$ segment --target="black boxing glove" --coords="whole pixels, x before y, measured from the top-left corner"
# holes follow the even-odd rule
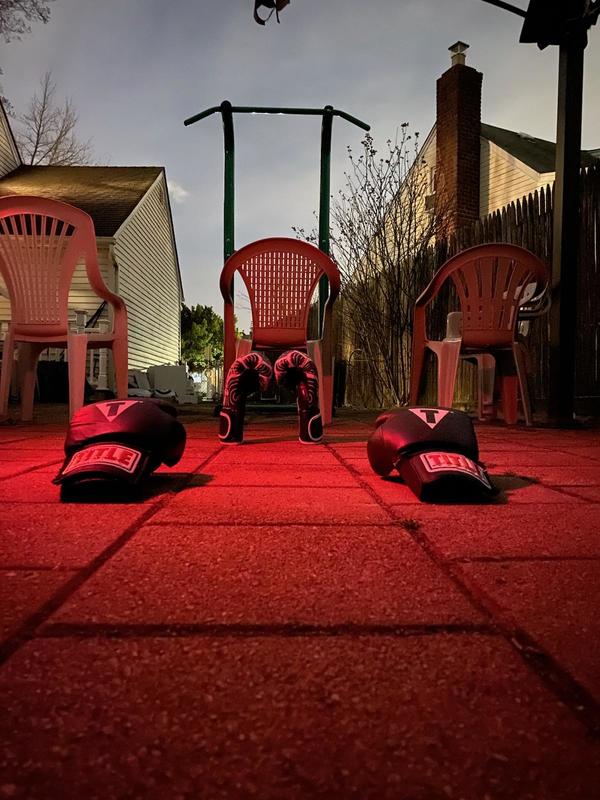
[[[285,353],[277,360],[274,366],[275,375],[277,382],[296,393],[299,421],[299,440],[304,443],[315,443],[321,441],[323,434],[322,420],[319,407],[319,395],[318,376],[315,364],[308,356],[296,349]]]
[[[53,483],[62,484],[63,489],[71,489],[83,484],[115,482],[136,485],[162,463],[172,467],[179,461],[185,448],[186,434],[184,427],[176,418],[177,411],[172,405],[164,401],[153,399],[130,399],[126,400],[111,400],[84,406],[73,416],[68,429],[64,447],[66,458]]]
[[[495,493],[488,475],[478,461],[479,451],[474,429],[470,418],[462,412],[438,408],[406,407],[387,412],[378,417],[375,423],[376,428],[367,442],[367,453],[372,469],[380,475],[386,476],[395,469],[420,500],[445,499],[463,499],[470,494],[489,495]]]
[[[271,381],[273,372],[270,364],[263,356],[256,352],[252,352],[244,356],[237,358],[232,364],[227,374],[224,391],[223,404],[220,414],[220,420],[219,439],[226,444],[236,444],[243,442],[245,406],[247,396],[259,390],[265,392]]]

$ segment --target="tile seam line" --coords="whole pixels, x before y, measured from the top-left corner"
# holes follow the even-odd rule
[[[218,445],[215,450],[200,463],[196,469],[180,482],[177,489],[162,496],[156,503],[152,504],[137,518],[112,542],[93,558],[85,568],[79,570],[60,587],[40,606],[24,620],[16,630],[0,643],[0,667],[27,642],[34,638],[35,632],[54,613],[106,563],[127,544],[146,523],[175,497],[177,493],[193,480],[194,476],[215,458],[224,447]]]
[[[171,638],[251,638],[348,637],[379,637],[402,638],[416,636],[455,635],[496,637],[501,635],[494,627],[486,624],[397,624],[344,623],[325,625],[303,623],[227,624],[151,623],[147,624],[107,623],[86,624],[70,623],[51,623],[41,628],[34,640],[73,638],[85,639]]]
[[[508,622],[493,599],[474,581],[470,581],[461,569],[461,565],[448,562],[430,539],[420,530],[409,530],[403,525],[399,514],[394,513],[393,509],[399,507],[388,505],[350,464],[346,464],[343,457],[334,452],[338,461],[355,474],[357,480],[381,508],[399,524],[427,556],[452,582],[462,595],[496,627],[511,648],[525,665],[559,702],[563,703],[594,738],[600,738],[600,705],[586,688],[581,684],[524,630]]]
[[[578,555],[574,554],[560,555],[542,555],[522,556],[524,555],[477,556],[455,556],[445,559],[449,563],[465,564],[490,563],[528,563],[532,562],[541,563],[567,562],[588,561],[600,561],[600,555]]]
[[[43,469],[60,463],[65,459],[61,458],[50,461],[37,464],[31,467],[25,468],[10,475],[4,476],[0,476],[0,482],[5,481],[19,477],[35,471]]]
[[[329,522],[313,521],[309,522],[284,520],[267,522],[209,521],[192,522],[166,519],[146,522],[144,527],[172,527],[197,529],[208,528],[249,528],[254,529],[300,527],[329,528],[342,528],[360,529],[378,527],[395,530],[397,522],[393,519],[388,522],[370,522],[354,523],[330,521]]]

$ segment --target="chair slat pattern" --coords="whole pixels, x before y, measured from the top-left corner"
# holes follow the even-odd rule
[[[515,327],[519,302],[528,284],[537,281],[534,272],[524,264],[511,258],[492,257],[478,259],[451,273],[460,300],[463,317],[463,336],[468,336],[469,331],[501,330],[511,334]]]
[[[321,267],[302,254],[284,250],[270,250],[251,257],[238,268],[246,286],[253,312],[253,329],[255,333],[260,330],[272,328],[291,330],[302,330],[305,334],[312,295],[322,273]]]
[[[76,254],[72,254],[74,227],[68,223],[48,215],[19,213],[0,218],[0,258],[3,262],[3,271],[12,304],[11,317],[15,324],[67,325],[63,318],[65,305],[60,299],[68,289],[76,261]],[[70,267],[68,276],[60,265],[70,258]]]

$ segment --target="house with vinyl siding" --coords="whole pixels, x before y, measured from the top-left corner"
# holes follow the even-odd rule
[[[0,114],[0,195],[34,195],[56,199],[76,206],[87,212],[94,222],[100,268],[106,285],[123,298],[127,306],[129,329],[129,367],[143,369],[153,365],[178,362],[181,356],[180,317],[183,293],[165,171],[163,167],[61,166],[27,166],[22,163],[4,110]],[[70,317],[74,325],[95,317],[95,325],[109,324],[108,309],[89,287],[83,262],[76,269],[69,298]],[[10,304],[0,285],[0,326],[10,320]]]
[[[431,214],[437,209],[448,219],[450,232],[475,221],[553,183],[555,178],[555,143],[526,134],[484,123],[481,119],[482,74],[465,63],[468,44],[458,42],[449,48],[452,53],[451,65],[436,82],[436,120],[419,153],[417,164],[429,173],[429,194],[424,200],[424,205]],[[581,167],[598,164],[598,151],[581,151]]]

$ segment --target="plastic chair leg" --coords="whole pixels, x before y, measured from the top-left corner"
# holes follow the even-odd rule
[[[37,376],[37,363],[41,352],[45,349],[45,345],[39,345],[23,342],[19,344],[19,363],[21,402],[21,415],[22,421],[29,422],[33,420],[33,415],[34,395]]]
[[[450,341],[442,341],[436,348],[436,353],[438,361],[438,406],[448,408],[452,407],[458,365],[461,345],[461,340],[452,340]]]
[[[118,399],[127,399],[128,395],[128,351],[127,340],[119,339],[115,339],[112,346],[113,362],[115,374],[116,392]]]
[[[527,426],[533,425],[530,395],[527,381],[526,358],[526,352],[524,346],[518,342],[513,343],[513,354],[516,368],[519,387],[525,421]]]
[[[12,373],[14,361],[14,342],[12,333],[9,328],[4,341],[2,355],[2,364],[0,376],[0,418],[7,417]]]
[[[479,418],[481,420],[494,416],[494,393],[496,362],[494,356],[487,353],[476,356],[478,371],[478,396]]]
[[[518,378],[516,374],[504,374],[501,378],[501,383],[502,403],[504,419],[507,425],[516,425],[518,417]]]
[[[84,405],[84,395],[86,368],[87,344],[87,338],[85,334],[69,334],[68,339],[68,363],[69,385],[69,411],[70,419]]]

